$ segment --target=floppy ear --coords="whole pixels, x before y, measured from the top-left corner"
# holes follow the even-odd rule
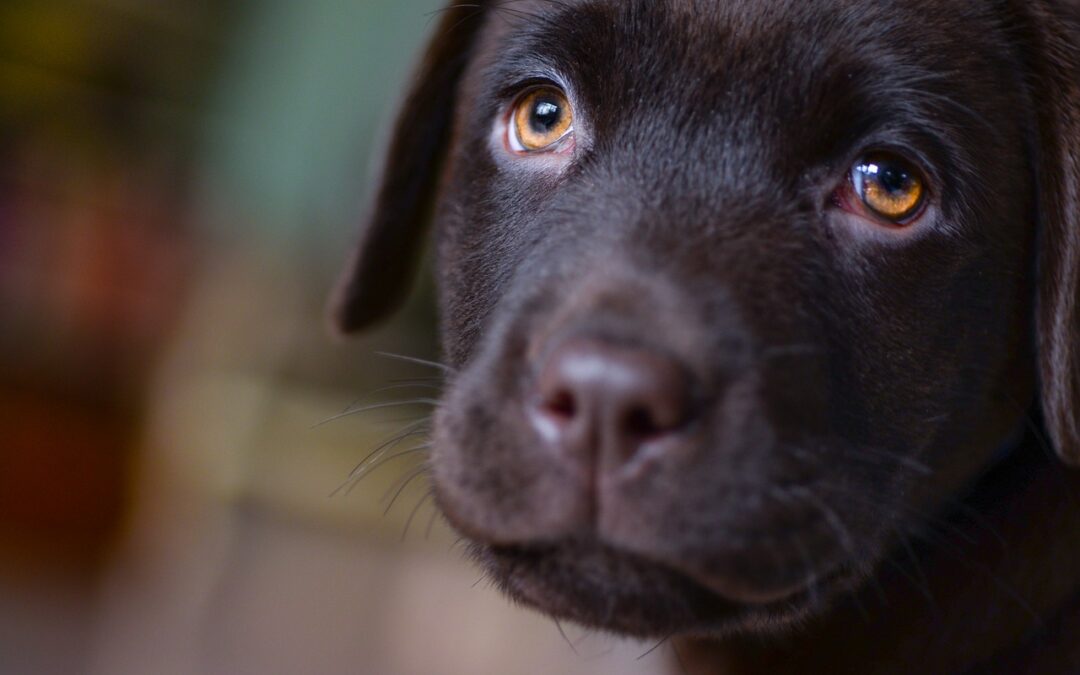
[[[1040,232],[1039,237],[1037,325],[1042,404],[1046,425],[1060,456],[1069,464],[1080,466],[1080,6],[1072,0],[1024,0],[1024,11],[1032,18],[1034,47],[1030,56],[1034,76],[1032,90],[1038,115],[1040,160],[1038,166]]]
[[[483,22],[485,0],[473,0],[468,4],[452,5],[445,10],[397,116],[381,167],[381,172],[370,211],[361,228],[358,245],[331,299],[330,309],[332,325],[341,333],[350,333],[371,326],[391,314],[407,296],[416,272],[453,120],[458,84],[467,63],[474,38]]]

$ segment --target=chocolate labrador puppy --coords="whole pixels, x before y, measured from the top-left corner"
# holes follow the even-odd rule
[[[372,212],[335,303],[335,322],[348,333],[385,318],[406,292],[430,220],[434,228],[443,341],[451,376],[435,422],[431,467],[438,502],[449,521],[472,541],[475,556],[508,595],[549,615],[628,635],[671,639],[688,673],[1080,673],[1080,479],[1066,467],[1080,461],[1080,10],[1072,0],[477,0],[448,8],[398,118]]]

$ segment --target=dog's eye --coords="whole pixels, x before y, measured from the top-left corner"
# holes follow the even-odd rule
[[[512,150],[519,153],[554,152],[561,150],[565,141],[573,134],[573,113],[572,108],[565,94],[555,87],[543,86],[527,91],[514,104],[508,127],[509,145]]]
[[[867,155],[853,167],[851,177],[852,185],[857,196],[873,214],[897,224],[905,224],[918,214],[923,206],[926,190],[922,174],[912,164],[900,157],[889,153],[878,152]]]

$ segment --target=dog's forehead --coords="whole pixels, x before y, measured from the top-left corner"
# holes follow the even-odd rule
[[[893,144],[907,144],[911,134],[946,135],[945,127],[968,128],[978,114],[968,102],[994,100],[994,93],[1011,83],[1012,56],[993,3],[970,0],[907,0],[806,2],[802,0],[529,0],[492,5],[475,61],[492,101],[530,79],[562,79],[583,109],[584,118],[607,147],[633,147],[638,152],[677,150],[684,158],[696,156],[720,170],[728,160],[734,175],[750,160],[770,165],[792,180],[805,164],[799,158],[839,159],[869,130],[896,129]],[[726,145],[722,158],[702,144]],[[927,139],[940,149],[956,139]]]
[[[739,86],[761,82],[764,77],[774,86],[787,82],[795,87],[855,65],[873,70],[878,80],[909,79],[915,72],[967,77],[1002,50],[1000,16],[992,3],[969,0],[887,0],[871,3],[848,0],[809,3],[804,0],[527,0],[490,5],[486,43],[506,65],[529,71],[540,62],[567,76],[594,86],[601,79],[613,88],[640,90],[644,83],[656,88],[672,80],[685,92],[710,82]]]
[[[654,53],[658,44],[669,54],[691,51],[702,66],[712,61],[731,63],[732,57],[778,63],[789,59],[791,49],[826,51],[830,49],[854,51],[886,43],[917,51],[935,48],[946,48],[966,37],[978,37],[993,14],[992,3],[969,0],[885,0],[873,3],[845,0],[810,2],[803,0],[516,0],[489,4],[488,33],[501,38],[538,38],[555,50],[574,46],[595,51],[604,42],[618,42],[625,48],[623,65],[632,64],[638,57]]]

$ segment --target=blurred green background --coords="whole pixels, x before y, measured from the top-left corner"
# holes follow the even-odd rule
[[[421,452],[392,459],[349,491],[337,491],[364,455],[427,414],[423,403],[380,408],[319,424],[347,407],[436,396],[438,371],[376,355],[380,351],[437,359],[428,281],[392,325],[347,344],[335,343],[324,330],[323,302],[347,253],[370,183],[368,168],[438,4],[432,0],[3,0],[0,17],[0,674],[355,673],[375,675],[646,673],[661,669],[662,653],[636,659],[650,645],[624,644],[567,626],[576,654],[551,622],[506,602],[478,578],[429,502],[423,480],[413,480],[389,503],[424,458]],[[424,440],[417,434],[395,447],[408,450]]]

